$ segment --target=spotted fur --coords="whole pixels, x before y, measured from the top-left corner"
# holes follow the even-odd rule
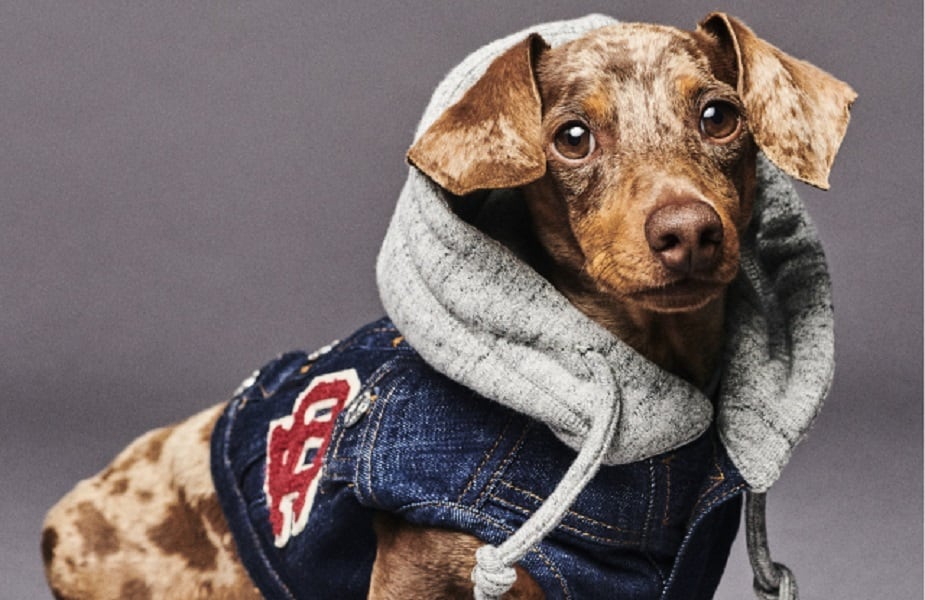
[[[132,443],[101,473],[76,485],[46,516],[42,537],[42,552],[48,580],[56,599],[93,599],[215,598],[229,600],[247,600],[261,598],[240,562],[212,486],[209,465],[209,438],[222,406],[198,414],[178,425],[152,431]]]

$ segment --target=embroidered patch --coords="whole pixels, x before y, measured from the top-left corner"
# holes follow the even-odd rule
[[[264,487],[270,512],[269,516],[277,548],[285,546],[291,538],[299,534],[306,526],[320,478],[324,456],[329,445],[337,416],[355,397],[361,386],[356,370],[348,369],[314,378],[294,402],[292,413],[270,422],[267,437],[267,461]]]

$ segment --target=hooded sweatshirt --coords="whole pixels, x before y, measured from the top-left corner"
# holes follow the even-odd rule
[[[741,239],[741,272],[728,290],[722,369],[710,389],[699,389],[654,365],[570,304],[554,287],[517,256],[523,202],[515,189],[468,197],[465,206],[412,166],[377,261],[377,281],[387,318],[316,354],[290,353],[267,365],[237,394],[213,434],[213,477],[240,553],[254,580],[267,597],[365,597],[375,547],[370,518],[373,510],[393,512],[414,523],[468,531],[484,541],[473,576],[477,598],[497,598],[513,583],[515,563],[526,569],[551,597],[711,598],[737,528],[740,496],[748,490],[747,534],[759,598],[796,598],[790,571],[770,561],[764,531],[764,497],[815,418],[830,385],[834,362],[830,286],[825,258],[810,219],[785,175],[759,154],[757,191],[752,221]],[[480,77],[493,59],[534,31],[554,47],[615,21],[594,16],[537,26],[491,43],[469,56],[438,86],[418,128],[418,137]]]

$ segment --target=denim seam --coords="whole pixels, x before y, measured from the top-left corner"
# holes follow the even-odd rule
[[[383,365],[373,373],[357,393],[357,397],[363,392],[374,388],[391,370],[391,360]],[[340,460],[338,454],[342,439],[349,428],[341,422],[339,425],[339,431],[337,434],[337,440],[329,456],[332,460],[336,459]],[[374,400],[368,410],[372,410],[375,404]],[[351,459],[343,459],[348,461]]]
[[[711,439],[714,466],[719,475],[717,476],[709,475],[714,482],[707,490],[700,494],[692,509],[687,531],[676,555],[675,563],[663,588],[662,599],[667,594],[674,582],[677,573],[676,568],[680,558],[687,548],[693,532],[714,506],[723,503],[738,494],[742,489],[748,486],[742,482],[703,505],[701,504],[704,499],[726,481],[726,475],[720,462],[719,453],[719,447],[715,437]]]
[[[690,525],[675,558],[675,563],[670,574],[668,579],[665,583],[660,598],[664,599],[674,583],[677,572],[677,566],[689,543],[693,533],[700,523],[707,515],[712,507],[727,501],[740,493],[743,488],[748,488],[744,482],[738,484],[725,493],[714,499],[700,510],[696,517]]]
[[[579,520],[587,522],[590,524],[631,535],[638,535],[639,531],[634,529],[630,529],[606,523],[570,509],[567,514]],[[504,486],[521,493],[541,503],[545,501],[543,497],[531,491],[518,486],[505,479],[500,479],[499,483]]]
[[[484,502],[483,498],[488,494],[491,494],[497,482],[520,450],[527,434],[531,427],[529,421],[524,427],[518,439],[508,452],[503,460],[499,464],[494,471],[485,486],[481,491],[475,501],[475,506],[481,506]]]
[[[711,440],[713,453],[713,461],[715,469],[718,475],[710,475],[709,477],[714,483],[698,496],[697,500],[694,504],[693,510],[695,512],[701,501],[711,493],[726,480],[726,476],[719,459],[716,440]]]
[[[581,538],[591,541],[630,547],[636,547],[640,544],[638,540],[623,540],[598,536],[580,530],[560,522],[557,528],[572,533]],[[526,517],[533,513],[527,508],[510,501],[491,494],[490,498],[496,502],[507,507],[523,512]]]
[[[659,587],[663,587],[666,579],[665,575],[650,551],[649,546],[650,537],[652,533],[651,530],[654,526],[653,521],[658,485],[658,480],[656,476],[655,458],[650,458],[648,461],[650,482],[645,521],[645,525],[643,529],[643,541],[640,548],[642,554],[655,571],[659,579]]]
[[[372,478],[373,454],[380,427],[383,420],[386,406],[398,387],[391,388],[387,394],[380,396],[381,400],[380,408],[376,419],[375,428],[371,433],[368,425],[364,437],[370,436],[368,439],[364,439],[362,445],[366,446],[366,478],[368,498],[373,505],[378,505],[379,501],[373,489]],[[361,461],[357,460],[357,475],[356,480],[360,481],[359,470],[362,468]],[[362,494],[361,486],[357,485],[357,491]]]
[[[264,568],[264,575],[268,574],[276,583],[281,591],[288,595],[288,598],[295,600],[295,596],[286,584],[279,576],[276,570],[272,565],[264,551],[260,537],[251,519],[245,518],[243,522],[247,534],[250,539],[253,552],[258,556]],[[236,402],[237,406],[233,405],[226,411],[227,421],[225,428],[222,434],[222,461],[227,472],[231,473],[232,465],[227,453],[227,449],[230,443],[230,436],[241,408],[240,404]],[[239,487],[235,485],[230,488],[237,501],[237,508],[248,505]]]
[[[730,497],[736,495],[738,492],[746,487],[746,483],[739,483],[724,494],[714,499],[705,505],[704,504],[703,509],[708,510],[714,506],[726,500]]]
[[[286,383],[304,367],[312,365],[312,361],[308,361],[308,354],[300,350],[294,351],[290,354],[302,354],[301,362],[305,363],[297,367],[292,366],[276,375],[277,382],[276,389],[269,391],[259,379],[254,382],[251,389],[255,390],[260,393],[260,398],[255,398],[254,401],[265,401],[269,399],[279,392],[279,388]],[[248,395],[246,390],[243,395],[245,399],[244,405],[246,405],[248,400],[247,395]],[[282,355],[273,362],[279,363],[285,355]]]
[[[462,502],[464,497],[470,490],[481,472],[495,452],[502,441],[504,440],[512,422],[512,418],[509,417],[502,430],[496,439],[493,445],[485,454],[464,488],[457,498],[457,502]]]
[[[398,515],[422,508],[432,507],[456,509],[468,513],[476,518],[510,534],[514,532],[514,528],[489,516],[478,509],[464,504],[444,501],[423,501],[404,505],[393,512]],[[554,563],[538,546],[534,546],[529,553],[536,554],[547,566],[554,577],[559,583],[561,589],[566,599],[572,598],[565,580]]]
[[[649,477],[648,496],[646,504],[646,513],[644,525],[642,531],[642,543],[641,547],[648,557],[647,549],[650,535],[650,527],[652,520],[652,516],[656,493],[656,487],[657,483],[654,471],[654,462],[651,458],[647,460],[649,468]]]
[[[657,575],[659,588],[663,588],[667,578],[665,573],[659,565],[652,554],[649,545],[651,530],[655,528],[654,519],[655,506],[657,493],[657,479],[655,473],[655,463],[654,459],[649,459],[651,484],[649,504],[647,510],[645,533],[646,537],[646,542],[641,550],[643,555]]]
[[[666,474],[665,478],[666,482],[666,491],[665,508],[662,520],[662,525],[667,527],[670,523],[670,513],[671,491],[671,463],[676,456],[673,454],[662,459],[662,462],[665,466]]]
[[[341,355],[357,347],[361,346],[361,339],[369,338],[369,334],[397,332],[397,328],[380,327],[362,330],[362,336],[359,331],[344,340],[337,343],[330,354],[335,354]],[[327,353],[320,356],[313,361],[309,362],[310,366],[315,363],[328,356]]]

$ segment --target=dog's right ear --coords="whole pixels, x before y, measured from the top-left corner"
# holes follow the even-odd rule
[[[534,76],[534,64],[537,56],[548,47],[540,35],[532,34],[494,60],[485,73],[463,96],[458,102],[447,109],[412,146],[407,155],[409,161],[441,186],[456,195],[464,195],[477,190],[511,188],[535,181],[545,173],[546,164],[541,125],[542,114],[541,100]]]

